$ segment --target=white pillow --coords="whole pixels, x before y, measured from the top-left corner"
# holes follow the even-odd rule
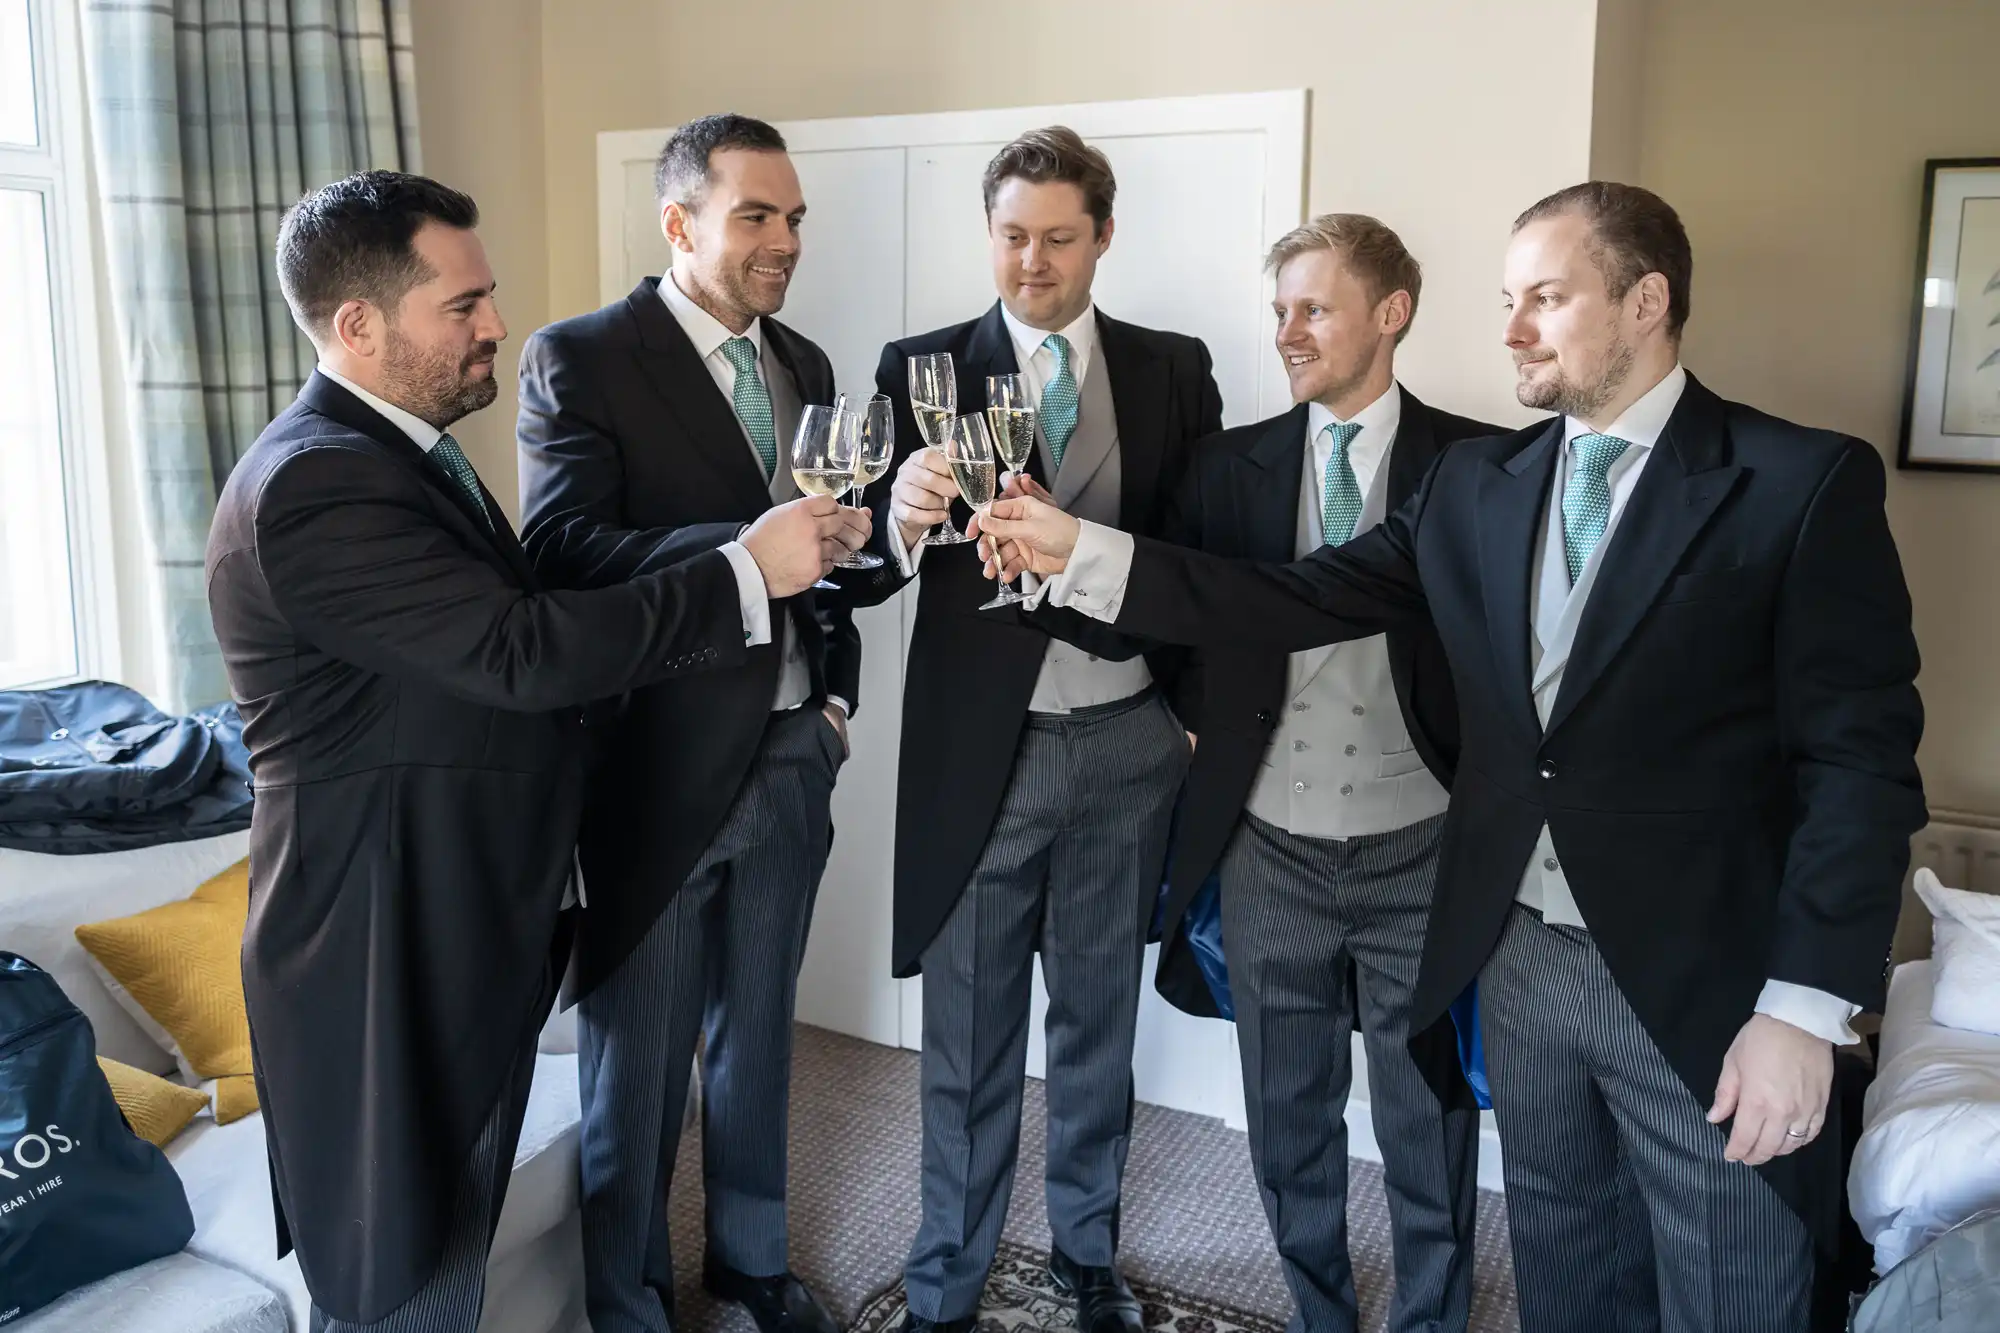
[[[246,831],[216,837],[94,855],[59,856],[0,848],[0,949],[19,954],[48,971],[93,1025],[99,1055],[157,1074],[170,1075],[175,1068],[170,1038],[153,1023],[157,1036],[143,1028],[105,987],[88,954],[74,937],[75,926],[125,916],[185,898],[208,879],[246,857],[250,834]]]
[[[1933,914],[1933,953],[1936,981],[1930,1016],[1937,1025],[2000,1036],[2000,897],[1945,887],[1927,867],[1916,872],[1914,890]]]

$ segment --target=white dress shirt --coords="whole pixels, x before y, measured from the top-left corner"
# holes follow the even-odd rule
[[[681,290],[671,272],[663,276],[658,288],[663,301],[693,345],[703,365],[733,410],[736,367],[720,349],[736,335]],[[804,659],[795,624],[787,617],[784,622],[783,659],[772,711],[787,711],[806,702],[811,693],[810,670]],[[769,378],[764,366],[766,351],[761,318],[755,318],[743,334],[756,347],[758,369],[768,392]],[[763,460],[745,428],[742,438],[761,476],[764,472]],[[767,601],[764,605],[763,637],[751,642],[764,643],[772,641]],[[830,694],[827,700],[851,716],[850,702]],[[776,441],[780,469],[785,466],[785,441]]]
[[[1046,386],[1056,373],[1056,354],[1044,345],[1050,331],[1033,328],[1016,318],[1002,302],[1000,312],[1015,353],[1015,362],[1028,389],[1031,405],[1037,409]],[[1093,303],[1058,333],[1070,343],[1069,367],[1079,395],[1094,359],[1097,330]],[[890,523],[889,545],[905,577],[914,577],[921,562],[924,547],[921,542],[913,549],[905,548],[899,525]],[[1021,588],[1031,591],[1036,581],[1034,575],[1021,575]],[[958,404],[960,414],[980,409],[984,404]]]
[[[1558,693],[1569,644],[1619,521],[1685,387],[1686,372],[1678,365],[1602,432],[1631,442],[1606,473],[1613,505],[1602,537],[1570,589],[1560,524],[1563,491],[1575,469],[1572,442],[1592,429],[1574,418],[1564,418],[1562,466],[1556,468],[1544,526],[1536,547],[1530,611],[1536,706],[1545,723]],[[1044,588],[1049,600],[1109,623],[1118,619],[1135,549],[1130,534],[1085,521],[1064,572]],[[1840,1046],[1859,1040],[1848,1024],[1860,1009],[1835,994],[1771,978],[1760,993],[1755,1009]],[[1544,825],[1516,897],[1554,924],[1584,927],[1548,828]]]

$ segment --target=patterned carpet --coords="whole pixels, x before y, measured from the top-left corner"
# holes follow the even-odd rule
[[[917,1223],[920,1132],[917,1055],[802,1026],[798,1029],[791,1109],[790,1250],[794,1269],[844,1325],[852,1325],[873,1300],[895,1284]],[[1292,1311],[1250,1171],[1246,1136],[1206,1117],[1141,1104],[1137,1111],[1126,1180],[1121,1266],[1135,1285],[1282,1325]],[[700,1289],[702,1195],[698,1129],[683,1138],[671,1203],[681,1333],[756,1333],[740,1307],[718,1305]],[[1350,1240],[1364,1331],[1383,1330],[1392,1281],[1388,1222],[1379,1166],[1353,1162],[1349,1208]],[[1482,1193],[1476,1247],[1473,1333],[1514,1333],[1518,1329],[1502,1199]],[[1030,1080],[1025,1104],[1020,1164],[1005,1236],[1028,1256],[1044,1253],[1049,1242],[1041,1183],[1046,1118],[1041,1083]]]
[[[977,1333],[1050,1333],[1074,1327],[1074,1304],[1057,1287],[1046,1265],[1046,1252],[1003,1240],[981,1299]],[[1273,1316],[1245,1311],[1138,1282],[1132,1290],[1140,1301],[1145,1329],[1174,1333],[1283,1333],[1284,1320]],[[901,1324],[908,1302],[899,1282],[865,1306],[851,1326],[851,1333],[889,1333]]]

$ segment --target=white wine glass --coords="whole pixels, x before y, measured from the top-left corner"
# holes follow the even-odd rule
[[[953,418],[948,428],[943,451],[963,500],[983,519],[996,497],[998,465],[994,440],[986,414],[976,413]],[[984,610],[1006,606],[1025,599],[1004,587],[994,597],[977,609]]]
[[[948,430],[957,413],[957,384],[954,364],[949,352],[909,357],[907,375],[913,415],[926,445],[942,452]],[[924,538],[923,545],[940,546],[966,543],[970,539],[953,525],[948,511],[945,521]]]
[[[894,422],[893,403],[888,395],[878,393],[857,404],[851,404],[844,393],[838,396],[836,405],[856,418],[859,424],[859,440],[855,457],[854,482],[850,495],[856,507],[865,505],[865,489],[886,473],[894,455]],[[835,564],[841,568],[861,570],[880,568],[884,563],[882,557],[863,550],[850,552]]]
[[[1024,475],[1035,448],[1036,414],[1025,378],[1017,373],[987,377],[987,420],[999,460],[1010,473]],[[1011,582],[1002,581],[995,597],[983,608],[1024,603],[1027,598],[1015,590]]]
[[[859,419],[851,412],[823,405],[805,406],[792,444],[791,463],[793,478],[802,494],[838,498],[852,487],[860,437]],[[818,589],[838,590],[839,585],[822,578],[811,586]]]

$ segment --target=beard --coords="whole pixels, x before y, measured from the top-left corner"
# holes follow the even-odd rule
[[[1558,364],[1553,375],[1539,382],[1520,380],[1517,385],[1517,399],[1524,406],[1532,409],[1552,411],[1566,416],[1587,420],[1592,418],[1619,393],[1628,379],[1637,357],[1631,345],[1615,334],[1603,360],[1600,373],[1588,382],[1569,378]]]
[[[473,379],[472,366],[497,354],[497,343],[481,342],[462,358],[449,348],[426,347],[403,337],[392,324],[388,329],[382,371],[384,396],[440,430],[491,404],[497,399],[498,387],[495,374]]]
[[[746,267],[732,269],[719,267],[711,273],[698,275],[696,280],[719,305],[748,319],[755,319],[773,315],[782,310],[789,283],[789,269],[786,283],[779,285],[775,294],[763,283],[753,277]]]

